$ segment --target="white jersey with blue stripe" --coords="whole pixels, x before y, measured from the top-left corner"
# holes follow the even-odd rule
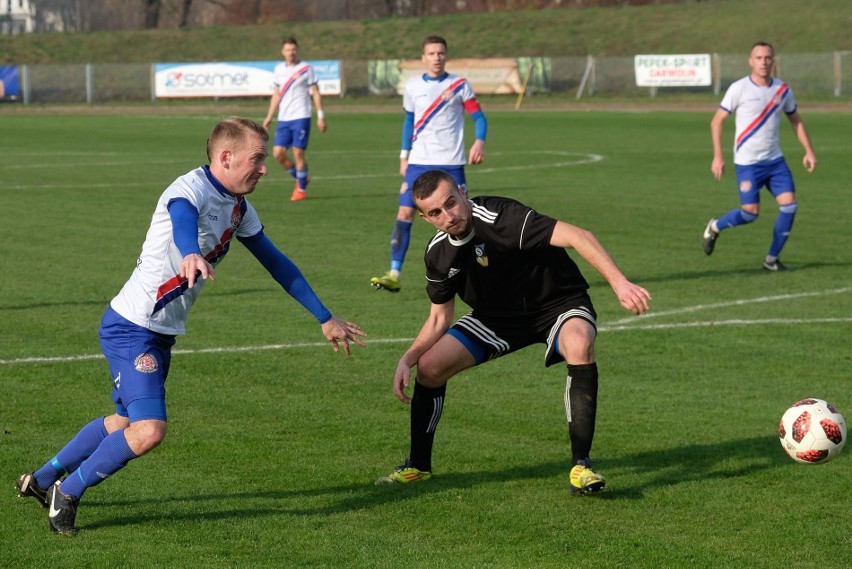
[[[184,335],[187,314],[204,284],[204,280],[199,277],[191,290],[187,286],[187,278],[180,278],[180,268],[183,257],[174,242],[172,224],[168,209],[170,202],[184,198],[198,210],[198,240],[202,254],[214,267],[225,256],[234,237],[249,237],[260,232],[262,227],[255,210],[244,197],[234,197],[214,178],[207,167],[200,167],[176,179],[160,197],[135,268],[127,282],[110,304],[115,311],[129,321],[155,332],[171,335]]]
[[[734,147],[734,163],[740,165],[747,165],[775,160],[783,156],[779,141],[779,133],[781,113],[793,114],[797,107],[792,91],[787,84],[775,77],[769,86],[762,86],[755,83],[749,75],[733,83],[728,89],[720,105],[722,109],[730,113],[736,113],[736,131]]]
[[[274,69],[274,83],[282,95],[279,105],[278,121],[289,121],[310,118],[312,113],[312,99],[310,93],[310,87],[318,83],[313,68],[308,63],[300,62],[291,66],[284,62],[280,62]]]
[[[414,127],[411,150],[408,159],[410,164],[429,165],[462,165],[466,164],[464,138],[465,102],[475,99],[475,94],[466,79],[453,74],[448,73],[439,78],[432,78],[425,74],[410,78],[406,83],[403,96],[403,109],[414,114]]]

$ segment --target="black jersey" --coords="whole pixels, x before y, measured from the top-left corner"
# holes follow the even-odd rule
[[[451,300],[456,294],[473,309],[485,315],[498,315],[502,318],[526,315],[544,309],[565,299],[585,295],[589,286],[577,266],[564,249],[549,245],[557,221],[511,199],[498,197],[480,196],[470,200],[473,211],[473,232],[462,240],[456,240],[443,232],[438,232],[428,245],[425,256],[428,295],[434,304],[443,304]]]

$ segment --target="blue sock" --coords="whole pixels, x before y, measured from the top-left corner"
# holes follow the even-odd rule
[[[409,245],[411,232],[412,222],[400,220],[397,220],[391,237],[391,266],[392,270],[401,270]]]
[[[87,488],[97,485],[105,479],[125,466],[130,460],[137,458],[127,443],[123,429],[114,432],[105,438],[95,451],[61,484],[60,491],[64,494],[78,497],[82,497]]]
[[[292,167],[287,170],[287,171],[293,178],[297,178],[297,172],[295,166]]]
[[[716,222],[717,228],[721,231],[728,228],[753,222],[757,219],[758,215],[750,213],[738,208],[730,211],[723,216]]]
[[[779,212],[774,226],[772,243],[769,251],[769,255],[776,258],[779,256],[788,238],[792,228],[795,215],[797,208],[797,203],[794,203],[786,205],[780,206]]]
[[[298,184],[299,188],[304,191],[307,187],[308,183],[308,170],[296,170],[296,177]]]
[[[85,425],[71,441],[53,458],[34,474],[38,486],[43,489],[47,489],[66,472],[72,472],[77,469],[82,462],[91,455],[108,434],[104,425],[104,418],[100,417]]]

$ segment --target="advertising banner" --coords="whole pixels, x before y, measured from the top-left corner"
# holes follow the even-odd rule
[[[518,94],[523,88],[524,81],[528,82],[527,88],[531,91],[545,92],[550,90],[551,60],[547,57],[459,59],[449,60],[446,65],[447,72],[466,78],[477,94]],[[368,62],[369,89],[372,94],[393,94],[402,95],[405,84],[410,77],[424,73],[424,67],[421,60],[400,60],[372,60]]]
[[[634,59],[636,85],[641,87],[711,86],[711,56],[707,54],[688,54],[686,55],[636,55]]]
[[[18,66],[0,66],[0,99],[18,99],[20,96],[19,77]]]
[[[260,61],[256,62],[175,63],[161,63],[155,65],[155,95],[159,98],[194,97],[226,97],[271,96],[274,87],[273,74],[277,61]],[[324,95],[339,95],[341,90],[340,65],[339,61],[308,61],[314,68],[317,76],[320,93]]]

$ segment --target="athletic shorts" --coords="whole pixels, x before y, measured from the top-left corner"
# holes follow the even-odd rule
[[[175,342],[174,336],[157,333],[130,322],[109,307],[103,317],[99,333],[102,350],[108,362],[113,382],[112,398],[118,415],[129,418],[131,422],[148,419],[167,420],[165,400],[165,384],[170,365],[171,349]]]
[[[588,296],[584,296],[568,299],[550,309],[516,318],[501,317],[497,318],[478,315],[475,310],[460,318],[447,332],[461,342],[473,356],[477,365],[506,355],[536,343],[544,343],[546,347],[544,364],[548,367],[565,360],[558,347],[558,335],[562,325],[571,318],[581,318],[587,321],[596,329],[596,313]]]
[[[409,164],[407,168],[403,183],[400,189],[400,194],[398,202],[400,206],[416,208],[412,197],[411,190],[416,179],[422,174],[431,170],[441,170],[450,174],[463,191],[464,195],[467,195],[467,190],[465,174],[463,165],[455,166],[443,166],[425,165]]]
[[[278,121],[273,145],[286,148],[295,147],[303,149],[307,148],[310,135],[311,125],[311,118],[306,118],[289,121]]]
[[[757,163],[750,165],[735,165],[741,205],[759,204],[760,200],[759,192],[765,185],[774,197],[787,192],[796,192],[791,172],[784,158],[782,157],[772,161]]]

